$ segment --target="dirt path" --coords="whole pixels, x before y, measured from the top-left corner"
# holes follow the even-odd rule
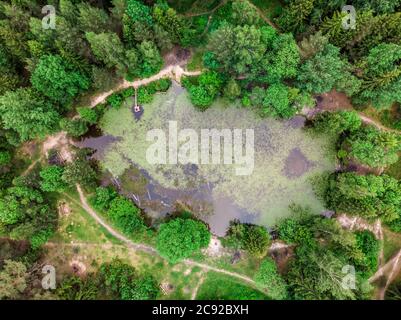
[[[139,243],[135,243],[123,235],[108,224],[90,207],[80,185],[78,183],[76,186],[80,198],[81,206],[97,223],[101,225],[113,236],[124,243],[131,248],[138,250],[144,251],[148,253],[156,255],[160,255],[154,247],[147,245]],[[255,281],[251,278],[237,273],[211,266],[207,264],[188,259],[185,259],[181,262],[189,266],[197,266],[203,269],[216,272],[225,274],[242,280],[249,283],[256,288]]]
[[[349,216],[345,214],[341,214],[337,216],[337,220],[343,228],[353,231],[354,230],[361,230],[359,231],[367,230],[373,233],[377,239],[383,241],[383,235],[382,228],[380,220],[377,220],[374,225],[373,225],[369,223],[364,219],[360,217],[354,216]]]
[[[98,104],[104,102],[107,98],[109,96],[115,92],[131,87],[136,88],[150,84],[150,83],[163,78],[169,78],[174,80],[180,83],[182,76],[196,76],[201,74],[201,71],[187,71],[182,68],[179,64],[168,66],[162,69],[159,73],[147,78],[141,79],[136,80],[131,82],[124,79],[123,81],[119,83],[116,87],[111,90],[104,92],[91,98],[90,107],[94,107]]]
[[[198,282],[192,293],[191,298],[191,300],[195,300],[197,296],[198,291],[200,287],[203,283],[205,279],[206,274],[202,273]]]
[[[391,132],[400,133],[400,131],[395,129],[389,128],[383,125],[377,121],[365,115],[360,112],[358,112],[359,116],[363,123],[372,125],[379,129],[384,131]]]
[[[380,287],[377,293],[377,299],[384,300],[386,291],[392,282],[396,277],[399,273],[401,269],[401,249],[390,261],[389,261],[384,265],[380,267],[377,271],[369,280],[370,284],[380,279],[384,276],[386,281],[384,285]]]

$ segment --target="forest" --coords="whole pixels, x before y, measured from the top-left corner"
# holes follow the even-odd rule
[[[0,9],[0,300],[161,300],[165,299],[234,300],[401,300],[401,83],[401,0],[203,0],[1,0]],[[283,124],[300,117],[306,122],[301,132],[312,139],[325,138],[330,144],[335,164],[331,170],[315,175],[309,180],[315,195],[325,208],[324,213],[298,202],[290,203],[291,216],[284,216],[271,226],[232,218],[224,236],[214,234],[207,220],[200,218],[195,209],[180,201],[168,214],[156,219],[144,209],[144,205],[112,181],[123,181],[133,190],[140,190],[152,179],[148,177],[125,182],[124,177],[111,177],[93,149],[78,147],[79,142],[102,131],[111,115],[121,116],[121,129],[129,132],[123,117],[134,102],[146,116],[147,106],[179,85],[195,110],[206,114],[222,101],[226,107],[251,113],[257,121],[271,120]],[[54,264],[56,285],[49,289],[44,287],[42,267]],[[350,271],[354,278],[351,287],[344,286],[344,278]],[[342,9],[346,4],[354,7],[356,16]],[[144,168],[121,168],[135,172]],[[130,147],[140,150],[141,145],[133,143]],[[157,208],[162,207],[165,199],[161,197]]]

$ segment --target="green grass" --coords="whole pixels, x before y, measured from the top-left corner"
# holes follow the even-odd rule
[[[196,299],[199,300],[265,300],[269,299],[268,296],[257,290],[249,286],[245,283],[233,278],[223,274],[212,272],[208,272],[206,278],[200,287]]]
[[[64,215],[60,215],[59,220],[59,226],[58,231],[53,238],[52,241],[64,242],[68,243],[72,241],[74,242],[97,243],[106,243],[110,242],[116,244],[122,243],[114,237],[103,227],[96,222],[80,205],[80,201],[77,193],[71,190],[59,195],[59,201],[64,202],[68,205],[70,212]]]

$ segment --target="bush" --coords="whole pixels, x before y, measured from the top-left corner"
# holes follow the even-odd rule
[[[268,233],[264,227],[255,225],[246,224],[242,224],[238,221],[234,221],[231,225],[226,240],[226,245],[242,249],[247,251],[251,254],[255,256],[264,256],[270,243],[270,237]]]
[[[104,210],[108,210],[110,206],[111,201],[117,197],[117,192],[111,187],[97,187],[96,190],[95,195],[91,200],[92,205],[98,210],[102,211]]]
[[[118,295],[121,300],[152,300],[156,299],[159,292],[159,286],[152,276],[138,277],[135,268],[129,265],[124,263],[120,260],[114,260],[110,263],[105,263],[100,266],[100,278],[105,284],[107,289],[111,290],[113,293]]]
[[[364,230],[366,231],[359,231],[355,233],[356,238],[357,246],[364,254],[364,265],[366,270],[369,275],[375,272],[378,266],[378,261],[379,243],[372,232]]]
[[[129,200],[121,196],[115,197],[115,199],[111,201],[109,210],[107,211],[108,215],[117,226],[125,233],[135,237],[141,236],[146,227],[142,218],[140,214],[140,210]]]
[[[53,234],[55,232],[50,228],[46,228],[48,229],[43,229],[35,233],[31,236],[30,241],[32,249],[37,249],[41,247],[42,245],[46,243]]]
[[[0,166],[4,166],[5,165],[10,164],[12,157],[10,152],[8,151],[0,151]]]
[[[73,137],[79,137],[83,135],[88,131],[88,127],[86,122],[81,119],[75,120],[65,119],[60,120],[60,125],[61,129],[66,131],[68,135],[69,135]]]
[[[77,107],[78,114],[79,114],[81,118],[90,124],[95,124],[98,120],[98,116],[96,112],[93,108],[83,107],[79,107],[78,109]]]
[[[111,105],[111,107],[116,108],[114,109],[119,109],[122,105],[124,100],[123,99],[121,95],[117,93],[113,93],[106,99],[107,103]]]
[[[190,219],[177,218],[161,225],[157,237],[157,248],[162,256],[171,262],[175,263],[187,257],[204,247],[208,246],[210,239],[210,234],[204,223]]]
[[[258,287],[267,291],[270,297],[277,300],[287,299],[287,290],[285,281],[283,280],[281,276],[278,272],[275,262],[271,258],[267,257],[262,262],[255,276],[255,281]]]
[[[43,191],[52,192],[61,191],[65,189],[67,185],[66,184],[62,179],[62,176],[64,171],[63,167],[55,165],[51,166],[49,166],[40,171],[41,182],[40,183],[41,188]]]

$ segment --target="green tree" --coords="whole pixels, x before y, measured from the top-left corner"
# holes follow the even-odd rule
[[[153,42],[149,41],[143,41],[138,47],[139,56],[141,57],[141,77],[147,77],[158,72],[161,68],[163,64],[163,61],[157,48]]]
[[[361,90],[355,97],[353,101],[359,105],[369,104],[378,109],[385,109],[390,107],[395,102],[401,102],[401,68],[399,65],[399,61],[401,58],[401,46],[396,44],[389,44],[383,43],[370,50],[369,54],[361,63],[361,68],[363,80]]]
[[[232,2],[232,17],[235,23],[239,25],[259,25],[262,21],[256,8],[247,0],[236,0]]]
[[[85,107],[80,107],[78,108],[77,109],[78,113],[82,119],[92,125],[97,123],[98,119],[98,115],[94,109],[93,108]]]
[[[78,23],[81,29],[87,32],[97,32],[95,33],[107,32],[110,28],[110,21],[109,17],[106,12],[102,9],[93,7],[86,3],[80,3],[78,6],[79,14],[78,19]]]
[[[398,153],[401,149],[401,136],[393,132],[383,131],[379,130],[372,126],[368,126],[366,127],[362,127],[358,130],[351,133],[351,135],[345,139],[342,146],[342,150],[348,152],[348,156],[355,159],[362,164],[372,167],[382,167],[390,165],[398,161]]]
[[[398,219],[401,215],[401,186],[397,180],[386,175],[379,176],[371,175],[364,176],[353,173],[342,173],[331,176],[325,198],[327,205],[334,210],[341,212],[345,212],[361,216],[367,218],[375,218],[379,217],[386,222],[390,222]]]
[[[168,222],[161,224],[157,236],[157,248],[161,255],[172,263],[175,263],[189,256],[200,249],[208,246],[210,239],[210,234],[204,223],[190,219],[177,218]]]
[[[357,112],[355,111],[340,111],[336,112],[327,112],[319,113],[313,120],[313,128],[318,132],[322,132],[333,134],[341,134],[346,131],[354,132],[360,128],[362,124],[362,122]]]
[[[89,89],[89,81],[87,77],[70,65],[58,55],[47,55],[41,57],[31,77],[31,82],[33,87],[44,95],[53,100],[63,104],[68,102],[83,90]]]
[[[66,165],[63,173],[62,178],[69,186],[74,187],[77,183],[81,185],[85,188],[88,189],[95,187],[96,185],[97,176],[96,172],[92,167],[90,163],[86,158],[87,154],[81,151],[76,156],[74,160]]]
[[[143,277],[138,277],[136,270],[131,266],[124,263],[120,260],[115,259],[110,263],[105,263],[100,266],[100,278],[104,281],[106,288],[123,300],[155,300],[159,292],[158,286],[155,280],[151,276],[147,275]]]
[[[351,74],[351,66],[346,60],[341,58],[339,48],[327,43],[322,51],[317,53],[302,64],[297,75],[298,87],[312,93],[324,93],[332,90],[333,89],[344,92],[350,96],[359,90],[360,82],[356,77]]]
[[[31,89],[21,88],[12,92],[8,92],[0,97],[0,111],[4,129],[10,129],[14,131],[18,134],[18,140],[22,142],[31,139],[42,137],[51,132],[55,129],[59,120],[59,115],[51,104],[36,94]]]
[[[27,280],[28,276],[26,267],[23,263],[11,260],[5,260],[4,263],[3,270],[0,271],[0,299],[14,299],[18,298],[20,294],[22,294],[27,287]]]
[[[125,72],[125,66],[124,61],[125,57],[125,53],[123,45],[117,34],[108,32],[97,34],[93,32],[86,32],[86,38],[90,44],[92,51],[96,58],[103,62],[108,68],[116,67],[120,71]]]
[[[255,225],[247,224],[243,224],[238,221],[233,221],[230,226],[226,240],[227,244],[232,247],[245,250],[255,256],[260,257],[264,256],[267,252],[268,247],[270,243],[270,237],[268,233],[264,227]]]
[[[22,186],[16,186],[7,189],[0,199],[0,222],[4,224],[9,225],[17,223],[23,220],[27,216],[35,216],[40,209],[40,205],[44,200],[40,192],[31,188],[26,187]]]
[[[262,262],[254,278],[257,285],[262,289],[266,290],[271,298],[278,300],[282,300],[287,298],[287,291],[285,282],[279,273],[276,265],[274,261],[270,258],[266,256]]]
[[[270,50],[266,55],[266,58],[263,62],[263,69],[266,73],[266,76],[260,77],[271,83],[275,83],[286,79],[295,77],[297,74],[298,66],[300,62],[300,57],[297,45],[292,35],[293,34],[282,34],[273,40],[271,52]]]
[[[94,207],[99,210],[108,210],[110,206],[111,201],[117,197],[117,192],[111,187],[100,187],[96,188],[95,196],[91,199],[93,201],[91,201]]]
[[[79,137],[85,134],[88,130],[87,122],[82,119],[71,119],[73,120],[66,118],[60,120],[60,128],[65,131],[66,131],[69,136],[74,137]]]
[[[40,171],[41,183],[40,181],[41,188],[43,191],[50,192],[62,191],[66,188],[66,184],[65,183],[62,179],[63,171],[64,171],[63,167],[55,165],[51,166],[46,167]]]
[[[131,201],[121,196],[118,196],[111,201],[107,213],[111,219],[124,233],[129,234],[138,238],[142,235],[143,231],[145,231],[146,227],[140,213],[140,209],[135,206]]]
[[[224,89],[224,96],[230,100],[232,101],[238,98],[241,94],[241,89],[239,85],[235,80],[236,79],[230,79]]]

